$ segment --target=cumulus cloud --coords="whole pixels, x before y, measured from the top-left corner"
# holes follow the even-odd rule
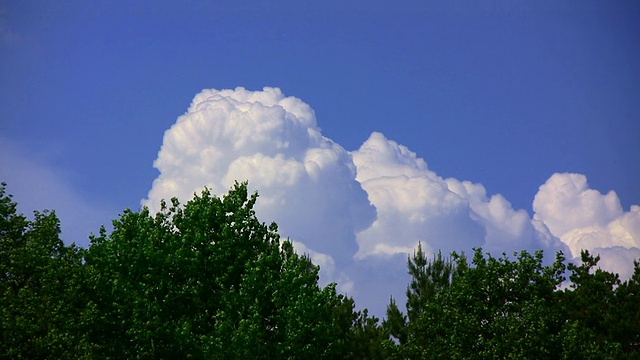
[[[342,293],[353,293],[354,289],[354,281],[343,269],[337,270],[333,257],[327,254],[317,252],[307,246],[303,243],[293,240],[292,243],[295,251],[299,254],[308,256],[314,264],[320,267],[320,273],[321,275],[320,284],[325,285],[331,282],[337,282],[337,290]]]
[[[387,139],[381,133],[373,133],[358,150],[352,153],[357,169],[357,178],[369,195],[369,199],[377,208],[378,216],[372,226],[358,235],[359,251],[356,256],[360,258],[377,255],[390,255],[412,251],[419,241],[424,244],[426,250],[432,252],[440,250],[445,252],[469,250],[473,247],[482,247],[488,251],[496,252],[540,249],[551,250],[561,250],[565,247],[557,238],[553,237],[545,226],[538,221],[532,221],[525,210],[514,210],[509,202],[500,194],[487,197],[486,190],[482,185],[450,178],[444,179],[429,169],[425,161],[405,147]]]
[[[442,248],[451,249],[459,247],[464,243],[481,246],[485,230],[471,218],[467,201],[449,190],[444,180],[428,169],[427,164],[407,148],[387,139],[380,133],[373,133],[358,150],[352,153],[357,169],[357,179],[368,193],[370,201],[376,206],[378,216],[372,226],[358,234],[359,251],[355,256],[359,259],[374,255],[392,255],[398,253],[409,253],[416,247],[419,241],[423,242],[426,251],[436,251]]]
[[[279,89],[266,87],[261,91],[249,91],[239,87],[234,90],[204,90],[195,97],[190,107],[165,134],[163,144],[154,165],[160,172],[143,204],[155,210],[161,199],[176,196],[186,199],[206,185],[218,194],[225,193],[235,180],[248,180],[252,188],[259,189],[260,198],[256,207],[257,215],[265,221],[277,221],[281,234],[295,240],[298,248],[313,249],[312,254],[325,254],[339,265],[349,262],[356,249],[355,234],[370,225],[376,213],[355,177],[356,170],[349,153],[339,145],[322,135],[311,107],[295,97],[285,97]]]
[[[544,222],[555,236],[559,237],[571,250],[572,255],[577,258],[581,250],[585,249],[601,256],[601,268],[619,273],[623,279],[631,275],[632,263],[631,259],[640,257],[640,206],[633,204],[628,212],[624,212],[617,195],[613,190],[604,195],[596,190],[589,188],[586,177],[582,174],[558,173],[551,176],[540,188],[534,199],[533,208],[535,212],[534,218]]]
[[[195,96],[189,108],[164,135],[163,144],[154,165],[160,172],[143,204],[156,211],[160,200],[176,196],[185,201],[206,186],[219,195],[225,193],[235,180],[246,181],[261,194],[255,210],[262,221],[278,223],[281,235],[291,238],[297,251],[309,255],[315,263],[320,265],[322,282],[337,281],[341,290],[353,295],[361,306],[370,308],[373,314],[382,315],[390,294],[398,297],[400,304],[407,283],[406,258],[421,241],[427,252],[470,251],[472,247],[480,247],[497,255],[503,252],[543,249],[548,256],[557,250],[574,253],[579,246],[589,246],[609,255],[602,263],[629,261],[636,250],[640,232],[640,207],[633,207],[630,212],[623,212],[615,193],[603,195],[586,187],[586,179],[577,175],[555,175],[541,187],[534,203],[535,215],[532,219],[524,209],[514,209],[509,201],[500,194],[488,194],[483,184],[440,176],[430,169],[425,161],[407,148],[375,132],[356,150],[349,152],[322,134],[311,107],[299,99],[285,96],[279,89],[267,87],[260,91],[251,91],[241,88],[230,90],[205,89]]]

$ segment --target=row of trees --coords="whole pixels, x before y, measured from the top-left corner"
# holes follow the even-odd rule
[[[16,204],[5,192],[4,183],[0,190],[0,322],[0,357],[14,359],[69,359],[92,358],[118,359],[191,358],[195,359],[282,358],[374,358],[379,351],[369,354],[372,345],[380,344],[380,330],[375,319],[369,318],[366,311],[355,311],[353,300],[337,293],[333,284],[323,288],[318,286],[318,269],[307,257],[297,255],[288,241],[280,241],[275,224],[267,225],[258,221],[253,210],[257,195],[248,196],[246,184],[237,184],[226,196],[219,198],[205,191],[182,207],[175,199],[153,217],[145,208],[141,212],[124,211],[109,234],[102,228],[87,249],[65,245],[59,237],[60,226],[54,212],[36,212],[32,221],[17,213]]]
[[[388,334],[398,342],[391,353],[395,358],[412,359],[640,359],[640,264],[635,262],[633,278],[621,283],[617,275],[597,268],[599,257],[583,252],[581,265],[569,263],[567,267],[562,253],[557,253],[554,264],[544,267],[542,250],[531,254],[522,251],[513,261],[505,256],[495,258],[477,248],[470,264],[464,255],[453,254],[445,259],[440,253],[429,260],[420,248],[408,261],[408,268],[412,278],[407,290],[406,315],[402,313],[392,298],[383,325]],[[569,287],[562,288],[568,271],[570,280]]]
[[[505,256],[495,258],[476,249],[470,263],[464,255],[426,257],[421,248],[407,260],[411,280],[407,290],[406,315],[391,298],[384,322],[356,309],[352,299],[336,292],[335,283],[322,288],[318,284],[318,269],[308,258],[295,253],[290,242],[280,240],[276,224],[266,225],[257,220],[253,208],[258,196],[248,194],[246,183],[237,183],[226,196],[216,197],[206,190],[184,205],[174,199],[153,216],[146,208],[138,212],[124,211],[109,234],[103,227],[87,249],[62,243],[59,222],[54,212],[35,212],[31,221],[17,211],[17,205],[5,192],[5,184],[0,185],[0,358],[53,359],[63,358],[132,359],[172,358],[217,359],[257,358],[360,359],[445,359],[486,358],[575,359],[640,358],[640,264],[635,263],[634,277],[622,283],[616,275],[597,269],[598,258],[584,253],[581,265],[566,265],[560,252],[552,265],[543,266],[541,252],[520,254],[513,261]],[[572,287],[561,289],[568,272]]]

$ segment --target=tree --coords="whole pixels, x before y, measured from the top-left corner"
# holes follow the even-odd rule
[[[627,354],[635,354],[628,357],[640,359],[640,261],[636,260],[634,263],[634,271],[632,277],[618,286],[615,290],[615,292],[611,314],[607,317],[606,322],[610,334],[610,338],[620,342],[622,346],[622,350]]]
[[[475,250],[472,262],[468,264],[465,257],[454,253],[451,258],[445,259],[439,254],[428,262],[420,247],[408,264],[412,279],[407,291],[407,305],[408,319],[405,340],[400,342],[396,350],[398,358],[443,358],[548,358],[557,349],[557,343],[550,334],[558,332],[562,324],[554,305],[554,290],[563,280],[562,274],[564,270],[562,254],[558,254],[556,261],[552,266],[542,266],[542,252],[538,252],[533,256],[525,252],[519,254],[514,262],[504,255],[500,258],[486,257],[479,248]],[[396,311],[392,302],[389,307],[388,318]]]
[[[87,353],[88,348],[82,334],[82,312],[85,302],[82,292],[82,251],[74,245],[65,246],[59,237],[60,229],[59,221],[54,212],[34,212],[34,220],[28,220],[24,215],[17,213],[17,205],[5,191],[6,183],[1,183],[0,189],[0,357],[13,359],[80,358]]]
[[[597,267],[600,257],[591,255],[587,250],[581,252],[581,264],[569,264],[571,285],[569,289],[559,293],[563,308],[566,312],[568,324],[564,329],[566,358],[598,359],[603,358],[617,359],[628,358],[640,359],[640,271],[638,262],[634,260],[634,275],[622,284],[617,274],[605,271]]]
[[[634,276],[627,281],[621,283],[617,275],[597,268],[598,259],[583,251],[581,264],[564,265],[564,256],[559,251],[553,264],[544,267],[542,252],[514,254],[515,261],[505,256],[495,258],[476,249],[471,263],[454,253],[451,259],[444,260],[439,254],[428,262],[420,247],[407,264],[412,278],[407,291],[407,318],[399,311],[393,299],[389,305],[384,326],[399,342],[391,353],[398,359],[483,359],[506,358],[531,359],[548,358],[567,359],[640,359],[640,262],[634,262]],[[563,290],[559,287],[565,280],[563,274],[567,268],[570,272],[570,287]]]
[[[139,212],[125,211],[115,223],[113,232],[108,236],[103,228],[98,237],[93,237],[86,258],[92,293],[90,307],[95,325],[89,335],[91,342],[97,346],[95,353],[106,358],[164,358],[189,356],[195,358],[346,358],[359,343],[371,334],[371,319],[364,314],[354,312],[353,300],[336,293],[335,283],[321,289],[318,285],[318,267],[313,265],[308,257],[296,255],[289,241],[281,242],[274,223],[268,226],[259,222],[253,209],[258,194],[247,196],[247,183],[237,184],[222,198],[212,196],[207,189],[183,206],[174,198],[169,206],[163,202],[161,212],[152,217],[146,208]]]
[[[258,194],[248,195],[246,183],[236,184],[226,196],[216,198],[207,189],[183,206],[175,198],[168,204],[163,202],[159,213],[152,216],[146,208],[137,212],[125,210],[116,221],[110,234],[102,227],[86,250],[64,245],[59,237],[60,227],[54,212],[36,212],[34,221],[30,221],[16,211],[16,203],[0,187],[0,321],[0,358],[77,358],[122,358],[139,359],[162,358],[226,359],[247,358],[346,358],[384,358],[386,335],[366,311],[355,311],[354,300],[336,292],[335,283],[322,288],[318,284],[318,269],[307,256],[298,256],[289,241],[281,241],[275,224],[267,225],[258,221],[253,210]]]

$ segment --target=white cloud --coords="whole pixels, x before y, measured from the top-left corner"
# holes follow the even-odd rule
[[[299,254],[308,256],[311,260],[313,264],[320,267],[320,284],[325,285],[332,281],[337,283],[337,290],[342,293],[352,293],[354,289],[354,283],[350,276],[346,274],[343,270],[337,270],[333,257],[327,254],[317,252],[300,242],[292,240],[292,243],[295,251]]]
[[[81,246],[88,246],[90,233],[97,234],[101,225],[110,226],[111,220],[117,215],[117,211],[111,211],[108,205],[91,203],[75,191],[66,176],[62,173],[29,156],[27,151],[19,145],[6,139],[0,139],[0,180],[7,182],[7,193],[13,195],[19,210],[27,216],[31,215],[33,211],[54,210],[61,223],[61,238],[68,244],[74,242]]]
[[[633,276],[633,261],[640,259],[640,248],[636,247],[628,248],[620,246],[615,246],[611,247],[595,247],[589,250],[591,254],[596,254],[600,256],[600,260],[597,267],[619,274],[621,280],[625,281]],[[578,258],[573,261],[577,262]]]
[[[369,199],[377,208],[377,218],[371,227],[358,234],[359,251],[355,257],[362,259],[368,256],[379,255],[389,256],[398,253],[410,253],[420,240],[427,251],[448,250],[459,250],[465,244],[473,246],[481,246],[484,237],[483,228],[471,218],[467,201],[449,190],[444,180],[428,169],[426,163],[405,147],[386,139],[381,133],[373,133],[360,149],[352,153],[358,171],[357,178],[369,195]]]
[[[368,307],[374,314],[383,315],[390,293],[401,300],[407,283],[406,256],[422,241],[425,251],[470,251],[472,247],[480,247],[497,255],[514,251],[543,249],[551,261],[555,250],[572,251],[576,241],[585,244],[588,240],[574,240],[573,232],[596,228],[598,235],[590,246],[604,246],[611,255],[603,263],[617,259],[628,260],[615,246],[637,247],[640,206],[624,214],[614,193],[603,195],[588,189],[579,176],[569,176],[569,182],[555,175],[540,190],[533,205],[537,215],[532,219],[525,210],[513,208],[509,201],[499,194],[488,195],[483,185],[451,178],[443,178],[428,168],[427,163],[407,148],[374,132],[359,148],[351,153],[322,135],[311,107],[295,97],[285,97],[279,89],[266,87],[261,91],[249,91],[243,88],[231,90],[204,90],[195,96],[190,107],[165,134],[163,144],[154,165],[160,172],[143,204],[156,211],[160,200],[177,196],[184,202],[206,185],[219,195],[225,193],[235,180],[249,180],[250,188],[259,190],[260,197],[255,209],[261,221],[278,223],[281,236],[293,238],[296,251],[308,254],[321,268],[323,282],[336,281],[358,301],[359,306]]]
[[[350,262],[356,250],[355,233],[369,226],[375,215],[375,209],[369,204],[366,194],[355,180],[355,169],[350,154],[337,144],[323,136],[318,128],[313,110],[305,103],[295,97],[285,97],[279,89],[266,87],[261,91],[249,91],[239,87],[234,90],[204,90],[195,97],[190,107],[165,134],[163,145],[154,164],[160,172],[143,204],[155,210],[161,199],[177,196],[185,200],[206,185],[218,194],[225,193],[235,180],[241,181],[248,180],[252,188],[259,189],[260,199],[256,206],[256,212],[263,221],[277,221],[281,234],[304,244],[317,253],[329,254],[338,265]]]
[[[610,191],[604,195],[598,191],[589,188],[586,177],[582,174],[558,173],[551,176],[540,188],[533,201],[534,218],[544,222],[548,226],[552,233],[568,245],[574,258],[579,258],[581,249],[585,249],[595,254],[600,254],[602,259],[600,264],[603,269],[620,273],[622,279],[631,275],[632,263],[629,259],[638,258],[640,254],[640,206],[632,205],[629,212],[624,212],[615,191]],[[623,256],[620,252],[627,252]]]
[[[445,180],[429,169],[425,161],[405,147],[387,139],[381,133],[373,133],[360,149],[352,153],[358,172],[357,178],[368,193],[370,199],[377,209],[378,216],[373,226],[358,235],[359,249],[358,258],[376,255],[387,255],[410,252],[420,240],[429,252],[441,250],[445,252],[469,250],[473,247],[481,247],[485,250],[495,252],[542,249],[553,251],[563,249],[563,244],[551,235],[544,225],[531,220],[525,210],[514,210],[509,202],[501,195],[487,197],[485,189],[482,185],[450,178]]]
[[[622,215],[623,211],[617,196],[612,190],[606,196],[588,187],[586,177],[581,174],[573,174],[566,173],[552,175],[540,188],[534,199],[533,206],[536,218],[543,219],[552,232],[557,235],[561,236],[573,229],[594,225],[601,226],[606,224]]]

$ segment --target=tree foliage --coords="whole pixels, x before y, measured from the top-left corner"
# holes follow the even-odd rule
[[[0,189],[0,357],[13,359],[74,358],[75,354],[84,352],[81,328],[82,319],[79,312],[84,303],[83,297],[82,250],[73,245],[65,246],[59,237],[60,225],[54,212],[34,212],[34,219],[30,220],[16,211],[17,204],[5,192],[5,186],[3,182]]]
[[[439,254],[429,261],[420,248],[408,261],[409,274],[412,278],[407,290],[407,316],[401,313],[393,300],[389,303],[384,328],[398,340],[393,352],[394,357],[406,359],[493,359],[497,358],[532,359],[605,359],[637,358],[640,332],[639,263],[635,263],[635,277],[621,284],[616,275],[596,268],[599,258],[583,252],[581,265],[564,265],[564,255],[557,252],[554,264],[544,266],[542,252],[514,254],[514,261],[504,255],[497,259],[476,249],[470,265],[464,256],[455,254],[445,259]],[[567,267],[570,272],[571,288],[561,289]]]
[[[640,262],[634,262],[634,275],[626,281],[598,268],[599,257],[583,251],[581,263],[565,265],[563,253],[557,253],[553,264],[544,265],[542,251],[495,258],[476,249],[470,262],[463,254],[425,256],[421,244],[406,264],[411,278],[407,287],[406,315],[392,297],[382,326],[366,310],[356,311],[354,300],[336,292],[336,285],[318,286],[318,269],[307,256],[296,255],[290,242],[281,240],[276,225],[260,223],[253,209],[258,196],[247,192],[247,183],[236,183],[226,196],[218,197],[205,190],[183,206],[176,198],[162,205],[159,213],[125,210],[114,223],[110,234],[102,227],[86,250],[60,240],[60,223],[53,211],[35,212],[31,220],[17,212],[17,205],[6,192],[4,182],[0,187],[0,359],[144,359],[169,358],[216,359],[258,358],[271,359],[497,359],[640,359]]]
[[[376,350],[383,337],[375,319],[355,310],[353,300],[337,293],[334,284],[322,288],[318,284],[318,268],[305,256],[296,255],[289,241],[281,241],[275,224],[267,225],[259,222],[253,209],[258,194],[248,195],[246,183],[236,184],[225,197],[215,197],[207,189],[183,206],[174,198],[170,204],[163,203],[161,211],[153,217],[146,208],[138,212],[127,210],[113,223],[115,229],[109,234],[102,228],[86,251],[73,246],[66,247],[58,237],[59,223],[54,213],[37,213],[33,222],[16,213],[16,204],[2,193],[1,245],[2,249],[2,339],[0,353],[5,358],[118,358],[141,359],[163,358],[226,359],[249,358],[361,358],[381,352]]]

